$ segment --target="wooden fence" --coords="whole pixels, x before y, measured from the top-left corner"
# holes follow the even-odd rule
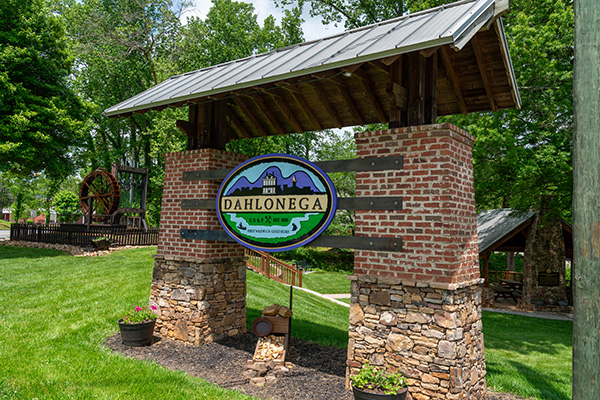
[[[124,226],[90,226],[75,224],[47,225],[27,224],[11,224],[10,236],[11,240],[16,240],[71,245],[85,247],[92,246],[92,239],[104,238],[108,238],[113,246],[137,246],[156,245],[158,242],[159,228],[139,229],[128,229]]]
[[[297,269],[295,265],[287,264],[273,257],[268,253],[258,251],[247,248],[245,249],[246,263],[247,267],[265,276],[278,282],[294,286],[302,287],[302,271]]]

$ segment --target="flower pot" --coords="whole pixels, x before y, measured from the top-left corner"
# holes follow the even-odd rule
[[[137,347],[142,346],[151,345],[153,340],[153,335],[156,319],[134,324],[123,323],[123,319],[120,319],[118,322],[122,338],[122,342],[124,345]]]
[[[408,388],[403,388],[399,390],[397,394],[379,394],[375,393],[367,392],[361,389],[352,386],[354,397],[355,400],[405,400],[407,393]]]

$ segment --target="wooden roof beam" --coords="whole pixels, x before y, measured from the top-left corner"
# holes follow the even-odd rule
[[[290,124],[297,133],[301,133],[305,131],[292,111],[288,106],[285,99],[278,98],[272,99],[276,105],[285,118]]]
[[[234,97],[233,100],[236,107],[237,107],[241,114],[246,116],[250,121],[253,127],[256,129],[260,136],[270,136],[264,129],[262,125],[256,118],[252,112],[248,108],[244,102],[242,101],[240,97]]]
[[[458,103],[461,113],[466,115],[468,111],[463,97],[457,77],[455,73],[452,61],[448,52],[448,46],[443,46],[440,48],[440,52],[447,76],[448,76]]]
[[[321,130],[323,129],[321,124],[311,110],[303,96],[301,92],[294,89],[294,88],[287,86],[280,86],[289,92],[299,108],[305,115],[306,118],[310,120],[313,127],[309,130]]]
[[[490,83],[488,78],[487,71],[480,44],[476,34],[471,41],[478,66],[481,75],[488,100],[490,106],[494,112],[498,111],[498,108],[494,100],[492,91]]]
[[[353,99],[343,82],[341,82],[337,79],[331,79],[330,81],[336,84],[338,90],[344,99],[349,110],[352,116],[358,125],[365,125],[364,120]]]
[[[359,82],[368,100],[375,112],[380,122],[388,122],[388,118],[386,117],[382,107],[380,103],[372,89],[373,84],[370,81],[365,75],[357,71],[353,74],[359,78]]]
[[[307,84],[315,94],[318,102],[329,118],[337,128],[342,128],[343,126],[338,117],[335,111],[332,107],[328,99],[327,94],[318,87],[316,83],[310,83],[312,84]]]
[[[242,120],[239,119],[233,110],[229,113],[229,116],[232,127],[240,134],[238,136],[245,138],[251,138],[253,137],[243,124]]]
[[[284,130],[271,112],[266,106],[263,100],[259,98],[252,95],[244,95],[252,101],[253,101],[256,106],[270,124],[273,129],[277,134],[282,135],[285,133]]]
[[[352,74],[360,68],[364,63],[358,63],[356,64],[355,64],[339,68],[341,69],[341,70],[345,75]]]

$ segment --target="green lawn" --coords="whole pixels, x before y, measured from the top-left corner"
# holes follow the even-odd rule
[[[3,220],[0,220],[0,230],[9,230],[10,228],[11,223]]]
[[[348,273],[344,272],[330,272],[318,270],[303,275],[303,287],[325,294],[350,293],[350,281],[347,279]]]
[[[112,353],[103,346],[104,340],[118,329],[116,322],[122,315],[123,311],[148,301],[152,269],[151,255],[156,252],[155,248],[128,250],[101,257],[73,257],[57,251],[36,249],[17,249],[0,245],[0,362],[0,399],[90,399],[94,398],[107,399],[250,399],[238,392],[225,390],[181,372],[172,371],[152,363],[134,360]]]
[[[125,309],[147,302],[151,280],[153,248],[128,250],[101,257],[86,258],[69,256],[56,251],[36,249],[22,249],[0,246],[0,348],[0,399],[59,399],[70,398],[133,399],[156,398],[183,399],[249,398],[237,392],[221,389],[202,380],[146,362],[131,359],[112,353],[103,346],[104,340],[118,330],[116,323]],[[571,349],[572,323],[484,312],[483,317],[488,374],[487,379],[490,388],[539,399],[564,400],[571,398]],[[339,347],[347,347],[348,309],[295,289],[293,301],[294,316],[292,329],[295,336]],[[285,305],[289,303],[289,289],[254,273],[248,272],[247,320],[249,325],[259,315],[263,307],[276,302]],[[324,281],[330,281],[329,276],[321,275]]]
[[[555,400],[567,400],[572,398],[572,322],[549,320],[483,311],[484,337],[488,386],[495,391],[510,392],[526,397]]]

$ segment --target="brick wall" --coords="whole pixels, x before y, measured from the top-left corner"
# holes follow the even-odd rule
[[[198,181],[186,182],[182,181],[182,172],[213,169],[232,168],[247,160],[247,156],[211,149],[200,149],[166,154],[165,180],[162,203],[158,255],[184,258],[243,257],[243,247],[236,243],[180,239],[180,229],[222,230],[215,210],[181,210],[181,199],[197,199],[216,198],[221,181]]]
[[[468,133],[449,124],[438,124],[361,133],[355,135],[359,158],[404,155],[404,169],[395,171],[357,172],[357,196],[403,196],[403,211],[356,211],[356,236],[399,237],[403,239],[403,252],[355,251],[355,274],[365,274],[419,281],[437,282],[451,284],[473,281],[479,278],[478,255],[472,161],[472,147],[475,139]]]

